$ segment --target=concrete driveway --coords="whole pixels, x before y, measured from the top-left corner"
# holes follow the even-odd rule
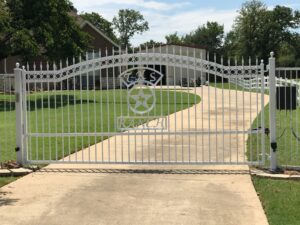
[[[26,176],[0,189],[0,225],[95,225],[106,224],[110,225],[115,224],[133,225],[168,224],[239,225],[268,225],[267,220],[251,181],[247,166],[144,166],[122,165],[50,165],[41,171]],[[244,137],[240,137],[243,145],[245,145]],[[87,154],[87,149],[82,153]],[[247,125],[251,124],[250,120]]]
[[[262,102],[261,94],[253,92],[246,92],[231,90],[225,90],[204,86],[189,90],[189,93],[200,95],[202,101],[198,104],[176,113],[172,114],[168,117],[168,131],[163,134],[159,131],[155,134],[150,135],[145,131],[146,135],[141,135],[143,131],[132,130],[112,137],[75,153],[65,158],[65,161],[69,161],[73,162],[80,161],[88,162],[91,161],[120,163],[125,162],[147,162],[151,163],[162,162],[182,162],[187,163],[191,162],[216,163],[243,163],[247,162],[246,147],[246,142],[248,138],[247,132],[251,127],[252,122],[256,119],[257,115],[261,110]],[[204,133],[184,135],[181,132],[192,132],[199,131]],[[258,149],[257,154],[261,153],[260,144],[251,147]],[[264,96],[264,105],[268,104],[268,96]],[[156,124],[158,120],[153,120],[149,126]],[[188,92],[186,88],[184,91]]]

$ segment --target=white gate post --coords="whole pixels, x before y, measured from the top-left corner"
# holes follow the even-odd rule
[[[24,134],[23,127],[23,107],[22,109],[23,101],[22,103],[23,99],[22,93],[23,95],[22,85],[23,87],[22,81],[23,83],[22,74],[22,70],[19,63],[16,63],[16,68],[14,69],[15,85],[15,94],[16,98],[15,102],[16,118],[16,145],[17,159],[17,163],[21,165],[24,163],[23,154],[24,147],[23,138],[23,132]]]
[[[261,124],[261,129],[263,132],[261,136],[262,154],[262,162],[265,163],[265,111],[264,113],[265,103],[264,99],[265,97],[265,92],[266,88],[265,83],[265,67],[264,62],[262,59],[260,66],[261,74],[260,81],[261,87],[260,85],[261,91]],[[252,91],[251,88],[250,91]],[[260,87],[256,87],[258,88]],[[258,90],[260,89],[256,89]]]
[[[270,151],[270,170],[273,171],[277,169],[277,158],[276,153],[277,149],[276,134],[276,86],[275,61],[274,52],[271,52],[269,60],[269,110],[269,114],[270,138],[270,144],[271,142]]]

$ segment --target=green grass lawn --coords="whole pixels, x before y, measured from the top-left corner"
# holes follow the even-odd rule
[[[269,221],[270,225],[296,225],[300,224],[300,216],[299,212],[300,202],[300,181],[276,180],[263,178],[253,177],[253,183],[259,195]],[[277,133],[277,140],[278,148],[277,155],[278,165],[282,166],[287,165],[291,165],[300,166],[300,139],[297,139],[294,135],[299,136],[300,130],[300,108],[292,112],[277,111],[277,119],[276,123]],[[255,159],[257,158],[257,153],[261,151],[261,136],[253,134],[249,136],[247,143],[247,154],[250,159],[250,155]],[[266,106],[264,110],[265,114],[265,121],[266,127],[269,127],[269,106]],[[268,136],[265,136],[265,150],[268,154],[270,150],[270,141]],[[261,119],[259,114],[252,125],[252,129],[259,126]],[[265,167],[269,167],[269,161],[267,159]],[[250,154],[250,147],[254,153]]]
[[[28,95],[28,131],[31,133],[60,133],[113,132],[118,131],[116,125],[116,118],[120,116],[137,116],[128,108],[127,99],[128,90],[116,90],[88,91],[68,91],[42,92]],[[29,159],[35,160],[52,159],[59,159],[81,149],[99,142],[109,137],[107,136],[96,137],[47,137],[29,138],[28,142],[29,148]],[[0,138],[0,161],[10,160],[16,157],[14,152],[15,142],[14,134],[15,126],[15,117],[14,104],[9,103],[14,101],[11,96],[4,95],[0,95],[0,133],[4,138]],[[146,116],[164,116],[189,107],[200,101],[200,97],[191,93],[174,91],[154,90],[156,100],[155,107],[151,112],[146,114]],[[130,104],[134,105],[134,100],[130,98]],[[3,111],[10,109],[9,113]]]
[[[269,179],[263,178],[253,177],[253,182],[256,190],[259,195],[261,201],[267,216],[270,225],[296,225],[300,224],[300,215],[299,211],[300,207],[300,181],[284,180],[279,180]]]
[[[17,177],[0,177],[0,188],[3,186],[8,184],[18,179]],[[0,197],[0,201],[1,203],[1,199]]]
[[[276,115],[277,143],[278,147],[277,154],[278,164],[281,166],[290,165],[294,165],[299,166],[300,164],[300,109],[298,106],[297,110],[291,111],[281,111],[277,110]],[[261,153],[261,135],[252,134],[248,137],[247,144],[247,154],[249,158],[257,159],[257,153]],[[269,128],[269,106],[267,105],[264,110],[265,114],[265,127]],[[265,135],[265,149],[266,153],[270,153],[270,141],[269,136]],[[256,128],[260,126],[261,122],[261,114],[259,114],[252,125],[252,128]],[[269,161],[267,161],[266,167],[269,165]],[[250,149],[252,149],[252,155],[250,150]]]
[[[2,161],[10,159],[15,159],[15,151],[14,153],[15,145],[15,96],[13,95],[9,95],[1,93],[0,94],[0,162],[4,162]]]

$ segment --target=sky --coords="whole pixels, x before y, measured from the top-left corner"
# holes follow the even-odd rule
[[[245,0],[189,0],[185,1],[175,0],[71,0],[80,13],[83,12],[96,12],[103,16],[107,20],[112,21],[112,18],[117,14],[120,9],[134,9],[140,11],[149,24],[149,30],[141,35],[135,35],[131,41],[132,44],[136,46],[152,39],[161,42],[165,42],[165,36],[172,33],[177,32],[181,36],[194,30],[199,26],[204,24],[208,21],[215,21],[223,25],[226,33],[230,30],[233,24],[234,19],[237,15],[240,8]],[[265,0],[263,1],[269,8],[273,8],[276,5],[283,5],[300,10],[300,0]]]

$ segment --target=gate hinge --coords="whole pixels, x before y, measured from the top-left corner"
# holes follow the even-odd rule
[[[272,142],[271,144],[271,148],[275,154],[276,150],[277,152],[277,142]]]

